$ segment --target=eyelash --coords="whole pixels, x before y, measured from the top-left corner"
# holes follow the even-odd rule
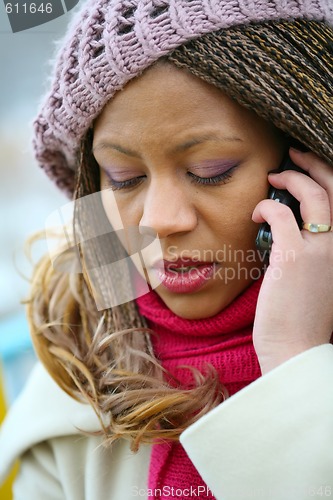
[[[200,177],[196,175],[191,172],[187,172],[191,179],[191,182],[202,185],[217,185],[221,183],[225,183],[232,177],[233,173],[237,166],[237,164],[225,172],[211,177]],[[117,190],[128,189],[132,187],[137,186],[141,183],[146,176],[145,175],[122,181],[116,181],[108,177],[108,183],[113,190]]]
[[[235,169],[237,165],[235,165],[225,172],[211,177],[201,177],[197,176],[191,172],[187,172],[191,178],[191,182],[202,185],[217,185],[222,183],[223,184],[227,182],[232,176]]]
[[[113,190],[117,190],[126,189],[139,185],[146,176],[140,176],[138,177],[134,177],[134,178],[123,181],[116,181],[109,177],[108,176],[107,182]]]

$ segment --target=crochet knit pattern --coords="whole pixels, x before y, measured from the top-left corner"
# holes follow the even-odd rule
[[[331,0],[264,0],[258,1],[248,0],[89,0],[74,19],[57,56],[52,86],[36,120],[34,145],[37,160],[51,178],[55,180],[60,188],[72,196],[74,185],[74,170],[80,142],[91,125],[109,99],[130,80],[139,75],[157,60],[185,42],[209,32],[238,25],[264,21],[303,18],[326,21],[333,24],[333,6]]]

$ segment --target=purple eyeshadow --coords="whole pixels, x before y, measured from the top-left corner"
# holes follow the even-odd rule
[[[211,177],[220,175],[226,172],[237,165],[239,163],[235,160],[209,160],[201,162],[200,165],[195,165],[189,168],[189,169],[193,174],[204,177]]]

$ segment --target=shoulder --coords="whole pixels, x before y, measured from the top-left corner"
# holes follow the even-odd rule
[[[104,446],[104,437],[96,434],[101,430],[99,420],[90,406],[77,402],[60,389],[43,367],[39,363],[34,370],[23,391],[9,412],[0,432],[0,481],[5,478],[16,460],[20,459],[20,468],[14,484],[14,494],[16,499],[37,500],[72,498],[74,500],[102,498],[116,500],[130,498],[138,491],[145,491],[151,447],[142,445],[138,453],[132,453],[128,440],[120,439],[110,446]]]
[[[85,431],[90,432],[98,431],[100,427],[98,419],[90,406],[77,402],[60,389],[40,363],[34,369],[24,389],[11,408],[1,428],[0,437],[0,477],[5,476],[15,461],[29,449],[43,442],[56,437],[62,438],[81,434]]]
[[[333,441],[333,393],[332,389],[333,369],[333,345],[325,344],[308,350],[283,363],[231,397],[191,426],[182,434],[180,439],[186,451],[203,478],[218,498],[243,498],[245,492],[253,492],[254,498],[264,497],[278,500],[285,497],[286,492],[295,492],[287,498],[304,498],[304,491],[319,491],[322,485],[333,484],[333,453],[327,444]],[[238,477],[242,478],[241,484],[234,479]]]

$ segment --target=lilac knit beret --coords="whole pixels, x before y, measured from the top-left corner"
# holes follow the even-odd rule
[[[72,196],[74,185],[74,172],[81,141],[94,120],[111,97],[129,81],[157,60],[185,42],[204,34],[237,25],[273,20],[289,20],[299,18],[325,21],[333,25],[333,0],[88,0],[74,17],[57,55],[51,88],[44,101],[34,124],[34,145],[36,157],[40,165],[64,192]]]

